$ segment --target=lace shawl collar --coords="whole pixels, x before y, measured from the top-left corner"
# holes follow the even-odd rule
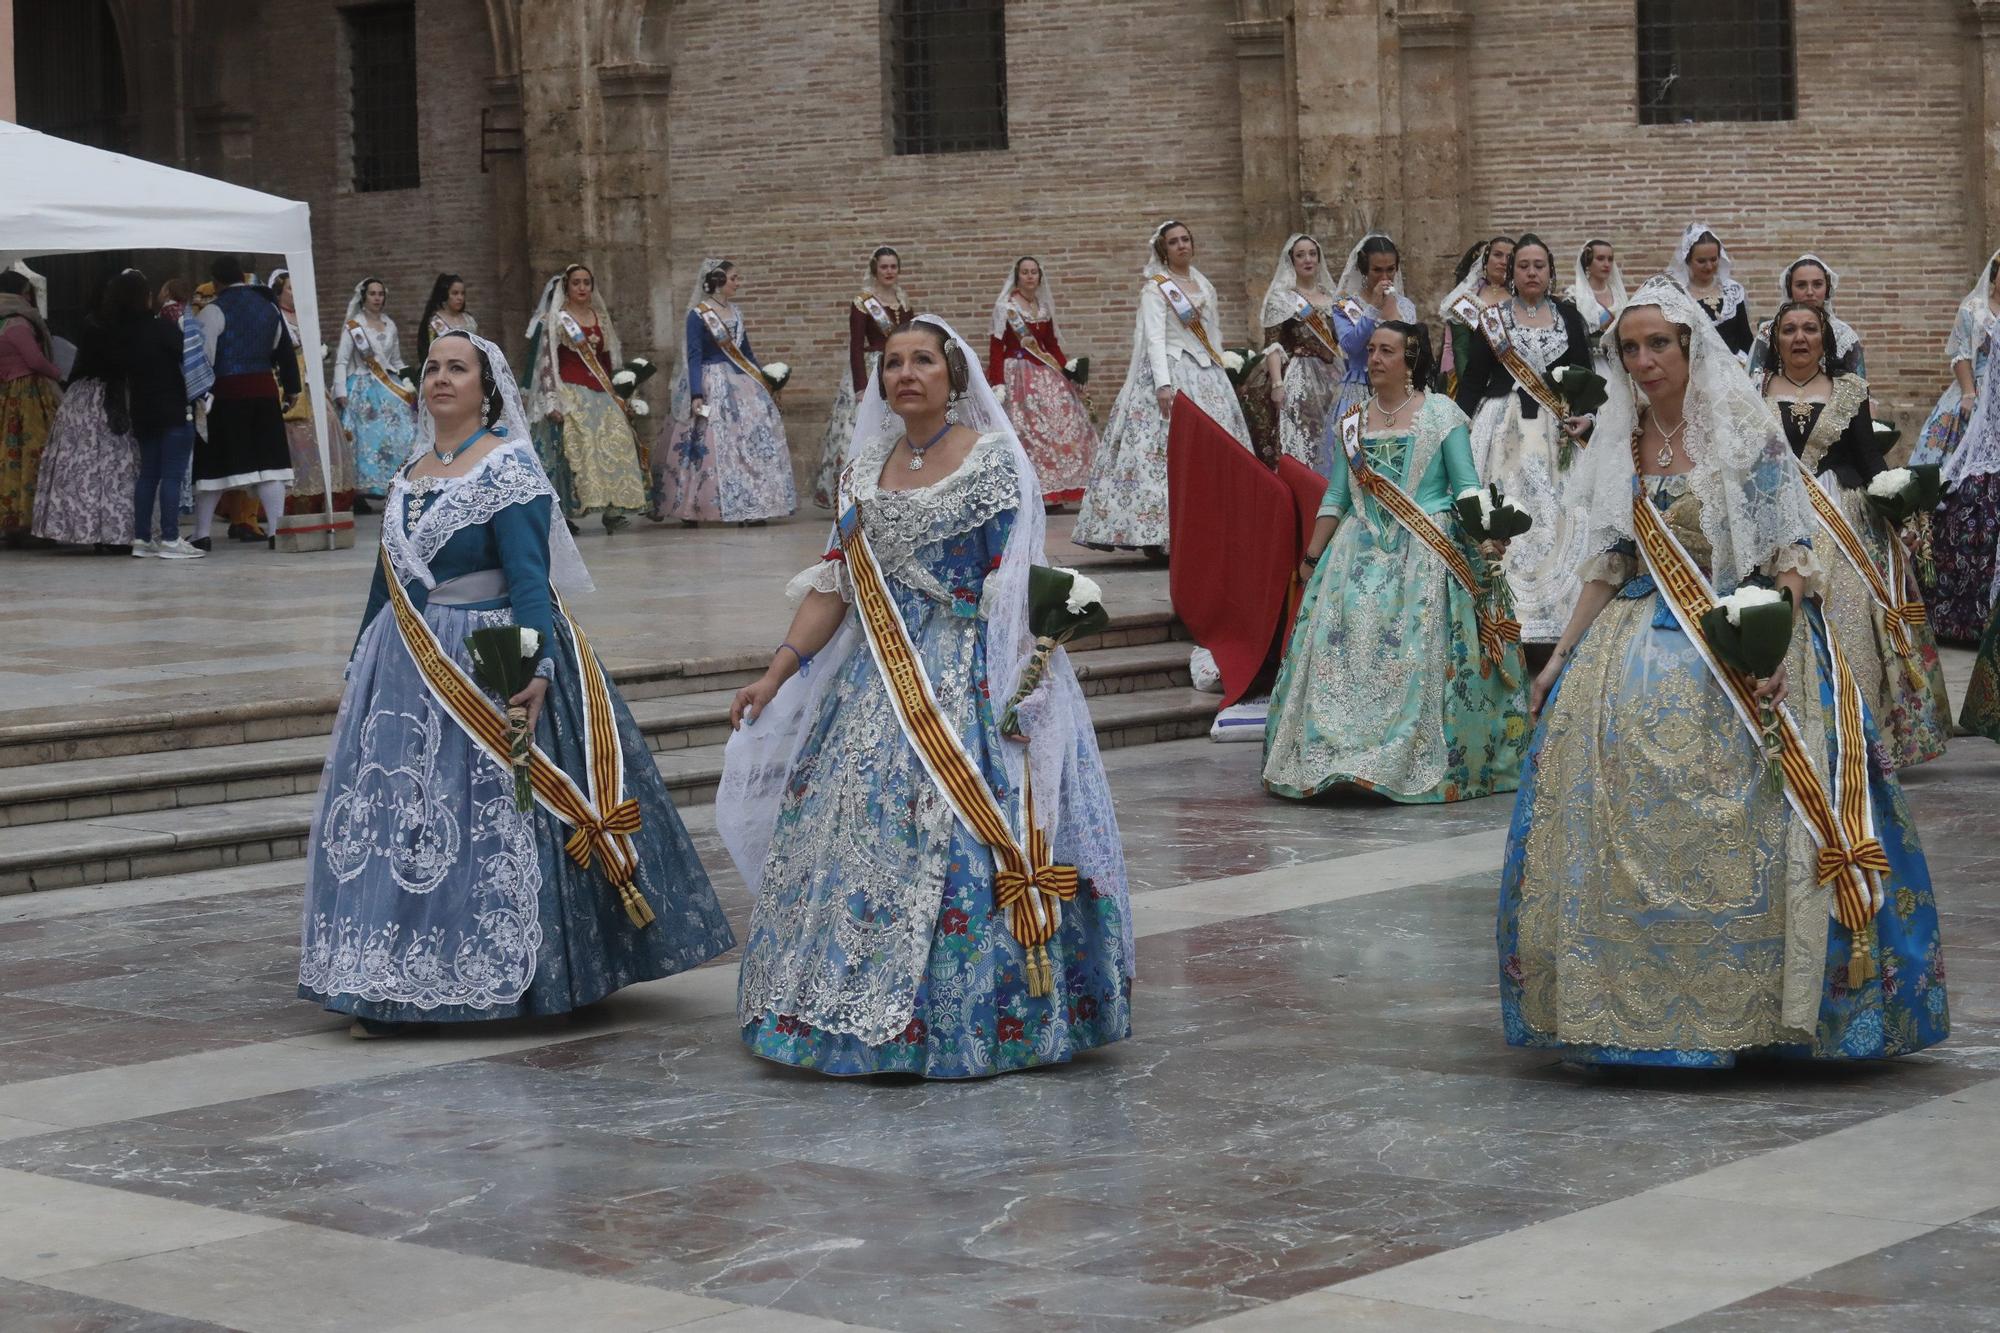
[[[406,463],[390,484],[381,539],[399,578],[420,580],[426,588],[435,586],[429,563],[456,532],[488,522],[503,509],[546,495],[554,499],[554,493],[525,441],[511,439],[492,450],[461,477],[422,478],[413,483]],[[411,501],[418,493],[434,493],[439,497],[412,521]]]
[[[931,592],[935,583],[917,557],[925,547],[979,527],[998,513],[1014,508],[1018,502],[1018,485],[1011,452],[1002,433],[982,434],[955,470],[933,484],[911,490],[889,491],[878,486],[881,471],[900,437],[892,432],[879,438],[857,456],[848,472],[847,494],[858,507],[876,562],[885,572]]]
[[[1744,302],[1747,294],[1741,284],[1732,278],[1720,283],[1718,294],[1721,304],[1719,309],[1711,308],[1708,303],[1708,298],[1693,298],[1695,302],[1710,318],[1712,322],[1719,325],[1731,319]]]

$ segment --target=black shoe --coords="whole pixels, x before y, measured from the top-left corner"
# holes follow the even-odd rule
[[[276,550],[276,534],[272,533],[267,540],[267,549],[274,551]]]
[[[356,496],[352,504],[352,513],[357,516],[364,516],[372,514],[374,510],[367,496]]]
[[[195,548],[205,552],[212,551],[212,537],[200,537],[192,540],[190,544]]]
[[[580,528],[575,522],[565,519],[565,525],[570,535],[575,536],[580,534]]]

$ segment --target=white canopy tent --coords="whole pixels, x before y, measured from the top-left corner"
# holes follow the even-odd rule
[[[328,439],[329,415],[308,205],[177,169],[56,138],[0,120],[0,198],[0,267],[32,256],[105,250],[162,249],[283,254],[291,274],[294,302],[304,348],[305,391],[310,394],[322,476],[333,479]],[[325,487],[326,516],[332,520],[332,486]],[[335,537],[329,526],[326,537],[330,549]]]

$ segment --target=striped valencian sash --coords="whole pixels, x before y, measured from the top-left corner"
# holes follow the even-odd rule
[[[624,763],[608,683],[583,634],[552,589],[555,613],[570,625],[573,644],[572,664],[582,684],[586,762],[591,791],[589,795],[537,745],[530,746],[529,775],[535,800],[573,830],[564,850],[579,867],[588,870],[594,858],[615,889],[630,921],[637,929],[650,925],[656,918],[636,887],[637,859],[632,837],[641,828],[641,813],[636,799],[624,797]],[[507,719],[445,649],[408,596],[383,547],[380,558],[394,616],[405,645],[433,697],[472,740],[502,767],[512,771]]]
[[[733,365],[768,392],[769,386],[762,371],[740,350],[727,325],[718,312],[708,302],[702,302],[695,308],[710,336]]]
[[[1477,610],[1478,635],[1482,651],[1482,676],[1501,663],[1506,643],[1520,641],[1521,627],[1517,620],[1488,614],[1479,581],[1469,560],[1455,542],[1424,513],[1407,491],[1367,463],[1362,437],[1362,419],[1366,409],[1365,403],[1352,406],[1339,422],[1344,453],[1353,483],[1363,489],[1411,535],[1424,543],[1444,564],[1449,574],[1472,599]]]
[[[1024,314],[1009,300],[1007,310],[1007,322],[1023,351],[1043,365],[1060,373],[1064,366],[1041,346]]]
[[[877,329],[885,338],[899,327],[896,319],[877,297],[869,292],[863,292],[855,298],[853,304],[865,314],[876,325]]]
[[[1499,362],[1507,369],[1519,387],[1550,413],[1559,431],[1568,434],[1562,423],[1568,414],[1567,405],[1514,344],[1500,306],[1482,307],[1473,297],[1465,296],[1453,303],[1452,312],[1469,326],[1482,334]]]
[[[1151,278],[1169,307],[1178,319],[1197,340],[1217,365],[1222,365],[1222,356],[1211,339],[1199,310],[1182,287],[1166,274],[1154,274]]]
[[[1906,663],[1920,687],[1925,679],[1913,661],[1915,649],[1906,627],[1927,623],[1927,609],[1921,601],[1905,602],[1898,593],[1908,588],[1907,573],[1899,556],[1903,549],[1901,539],[1892,533],[1888,543],[1891,574],[1897,591],[1893,591],[1835,499],[1801,461],[1800,466],[1815,513],[1841,553],[1867,586],[1872,600],[1882,613],[1893,650]]]
[[[1294,291],[1294,316],[1300,323],[1326,351],[1331,359],[1337,363],[1344,361],[1344,355],[1340,347],[1337,335],[1330,322],[1326,313],[1320,311],[1304,296]]]
[[[1009,913],[1009,929],[1024,951],[1029,994],[1043,997],[1052,991],[1052,971],[1046,945],[1059,928],[1062,903],[1073,900],[1080,884],[1076,867],[1053,865],[1046,835],[1035,823],[1031,780],[1025,763],[1020,823],[1029,832],[1025,851],[1018,842],[990,785],[940,711],[923,665],[873,557],[861,523],[858,506],[848,506],[839,521],[840,539],[866,640],[905,735],[932,780],[964,827],[994,854],[995,902]]]
[[[387,369],[376,354],[372,341],[360,320],[348,320],[346,327],[353,345],[361,352],[365,364],[375,379],[407,405],[414,407],[416,403],[415,390]]]
[[[1827,634],[1835,698],[1834,790],[1831,795],[1814,767],[1791,709],[1781,704],[1775,711],[1780,745],[1779,764],[1788,801],[1804,820],[1818,848],[1817,882],[1833,884],[1832,914],[1855,935],[1855,967],[1867,953],[1867,939],[1862,933],[1884,899],[1879,877],[1892,870],[1877,836],[1868,783],[1868,759],[1861,694],[1834,635]],[[1701,633],[1701,618],[1717,603],[1713,588],[1645,494],[1635,474],[1632,512],[1637,546],[1648,570],[1687,638],[1724,691],[1761,754],[1764,734],[1755,693],[1758,682],[1719,659]],[[1638,463],[1636,434],[1633,442],[1636,475]],[[1860,982],[1852,969],[1850,985]]]

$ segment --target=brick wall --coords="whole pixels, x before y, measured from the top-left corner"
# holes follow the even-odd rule
[[[752,0],[733,6],[685,6],[676,12],[670,151],[674,295],[683,301],[702,255],[734,258],[745,270],[741,300],[758,355],[790,362],[797,377],[785,396],[794,457],[816,456],[826,409],[846,359],[846,310],[876,244],[894,244],[903,255],[906,289],[920,309],[944,315],[983,351],[993,299],[1017,254],[1038,254],[1057,283],[1065,351],[1094,357],[1093,383],[1106,410],[1128,363],[1140,265],[1150,228],[1167,215],[1185,219],[1197,236],[1197,264],[1219,287],[1231,341],[1246,340],[1235,56],[1224,24],[1235,17],[1232,0],[1127,0],[1111,6],[1013,0],[1006,7],[1010,150],[1000,153],[897,158],[885,146],[880,0],[823,0],[806,16],[784,0]]]
[[[1556,248],[1565,275],[1583,241],[1599,233],[1617,245],[1628,284],[1662,269],[1688,221],[1707,221],[1726,243],[1756,319],[1769,316],[1779,298],[1777,271],[1803,251],[1819,252],[1842,276],[1835,308],[1862,333],[1877,402],[1912,436],[1948,376],[1941,350],[1956,308],[1984,255],[1964,171],[1974,103],[1965,66],[1952,54],[1964,40],[1956,0],[1912,0],[1894,5],[1857,5],[1837,0],[1796,0],[1798,119],[1789,123],[1640,126],[1635,111],[1633,5],[1627,0],[1484,0],[1474,8],[1472,106],[1474,211],[1498,230],[1535,229]]]
[[[401,329],[405,357],[416,354],[416,324],[437,273],[456,271],[468,285],[468,307],[489,335],[496,333],[497,269],[487,178],[480,172],[480,119],[493,62],[486,15],[480,0],[422,0],[416,7],[421,186],[412,190],[354,193],[346,129],[348,102],[344,30],[338,9],[324,0],[265,0],[254,40],[271,95],[253,107],[255,179],[242,182],[262,190],[304,200],[311,206],[324,333],[332,339],[355,282],[364,276],[378,276],[389,286],[389,312]]]

